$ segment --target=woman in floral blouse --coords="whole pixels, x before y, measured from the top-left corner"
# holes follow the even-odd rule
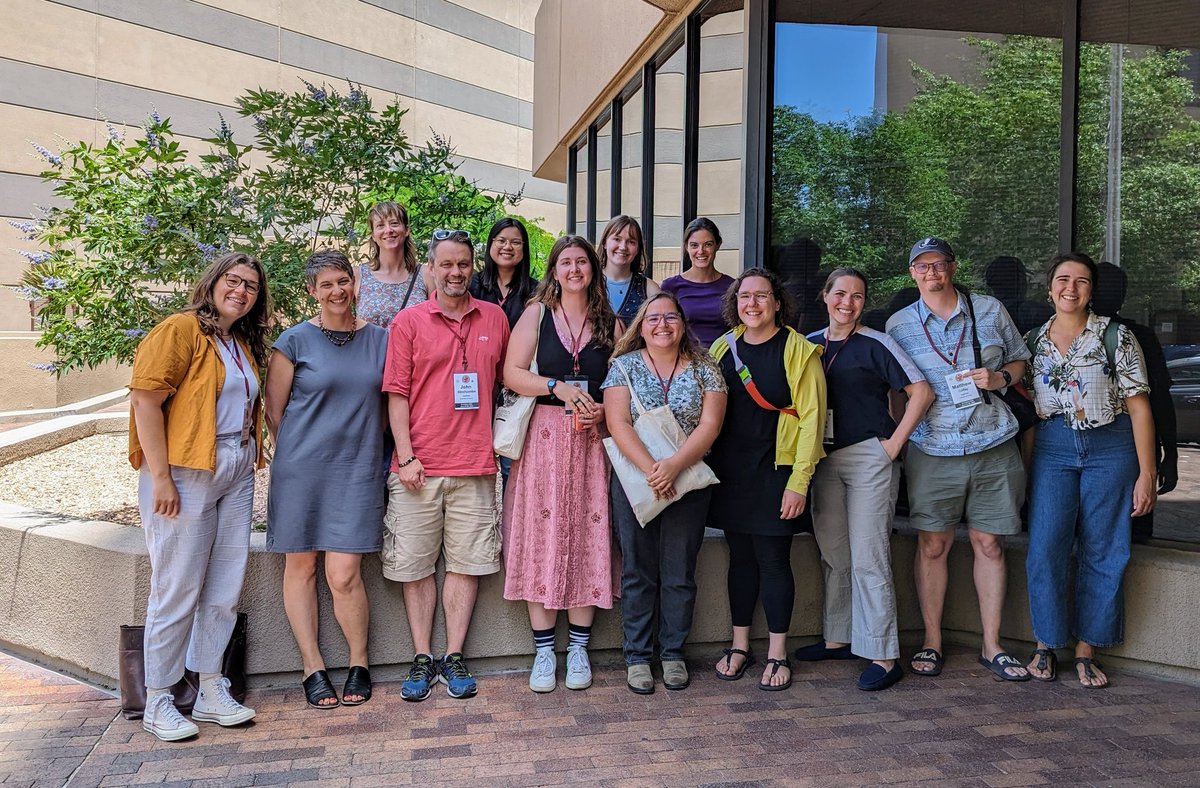
[[[1102,688],[1109,684],[1095,657],[1095,649],[1119,645],[1124,637],[1123,577],[1130,554],[1131,518],[1151,511],[1156,499],[1155,435],[1148,398],[1147,374],[1140,347],[1126,326],[1119,326],[1106,344],[1109,319],[1096,315],[1089,309],[1098,269],[1087,255],[1073,253],[1056,256],[1048,270],[1048,288],[1056,315],[1027,336],[1033,355],[1027,382],[1039,413],[1030,478],[1030,536],[1027,571],[1033,629],[1038,641],[1028,668],[1035,679],[1052,682],[1056,677],[1056,649],[1067,647],[1075,637],[1074,662],[1082,687]],[[1069,621],[1065,591],[1073,542],[1078,538],[1074,617]]]

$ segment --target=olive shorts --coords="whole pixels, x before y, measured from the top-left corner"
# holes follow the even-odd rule
[[[979,531],[996,535],[1013,535],[1021,530],[1020,508],[1025,496],[1026,475],[1016,441],[1006,440],[999,445],[978,453],[962,456],[935,456],[926,454],[913,444],[909,444],[905,466],[909,506],[909,521],[914,528],[921,531],[940,532],[955,528],[965,515],[968,526]]]

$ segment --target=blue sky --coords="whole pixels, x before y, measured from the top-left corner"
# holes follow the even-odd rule
[[[877,28],[868,26],[852,26],[779,23],[776,28],[775,104],[794,106],[821,121],[838,121],[872,112],[875,93],[875,64]]]

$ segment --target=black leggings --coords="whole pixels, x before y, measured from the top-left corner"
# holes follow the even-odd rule
[[[726,532],[725,536],[730,555],[727,581],[733,627],[747,627],[751,625],[755,606],[761,593],[762,602],[769,632],[778,634],[789,632],[794,605],[795,585],[790,560],[793,536],[777,536],[751,535]]]

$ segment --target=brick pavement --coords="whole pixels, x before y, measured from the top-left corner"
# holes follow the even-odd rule
[[[592,690],[535,696],[527,690],[525,674],[484,675],[480,697],[457,702],[440,693],[422,704],[403,703],[396,683],[378,684],[374,699],[364,706],[325,712],[306,709],[299,689],[253,691],[248,701],[260,711],[256,722],[236,730],[203,724],[200,737],[184,743],[160,743],[117,714],[117,702],[106,694],[0,654],[0,778],[6,786],[117,786],[152,783],[180,786],[318,785],[323,786],[383,786],[447,782],[519,786],[584,782],[637,785],[862,785],[895,784],[1005,786],[1036,785],[1200,785],[1200,688],[1114,672],[1109,690],[1085,691],[1074,682],[1010,684],[994,682],[966,649],[951,649],[945,673],[936,679],[909,677],[887,692],[868,694],[852,687],[860,663],[839,662],[800,667],[792,690],[769,694],[757,690],[751,680],[720,682],[699,662],[691,689],[637,697],[626,690],[621,667],[600,667]]]

